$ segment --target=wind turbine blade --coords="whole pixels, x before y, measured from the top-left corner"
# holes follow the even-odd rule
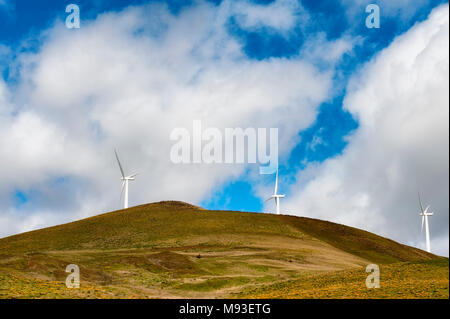
[[[423,213],[424,214],[428,213],[427,212],[430,207],[429,205],[428,205]]]
[[[419,202],[420,208],[422,213],[424,213],[424,211],[420,196],[420,193],[418,193]]]
[[[273,199],[273,196],[270,197],[263,202],[266,202],[270,200]]]
[[[119,159],[116,149],[114,150],[117,161],[121,172],[123,178],[125,178],[125,175]]]
[[[127,176],[127,178],[133,178],[137,175],[139,174],[137,173]]]

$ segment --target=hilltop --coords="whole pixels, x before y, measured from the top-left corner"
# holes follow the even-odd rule
[[[329,290],[332,286],[336,297],[342,296],[348,290],[349,298],[358,297],[356,286],[370,297],[385,297],[391,294],[382,288],[369,292],[365,287],[365,266],[371,263],[379,264],[384,278],[389,278],[389,291],[396,291],[394,297],[448,297],[448,259],[437,256],[355,228],[316,219],[280,215],[223,211],[209,211],[190,204],[174,201],[163,201],[111,212],[78,221],[12,236],[0,239],[0,297],[63,298],[79,297],[86,298],[144,298],[277,297],[290,296],[294,298],[309,297],[333,297]],[[81,271],[81,288],[74,290],[65,288],[65,267],[69,264],[78,264]],[[399,284],[407,282],[421,288],[417,295],[410,284],[406,290]],[[408,271],[399,276],[402,268]]]

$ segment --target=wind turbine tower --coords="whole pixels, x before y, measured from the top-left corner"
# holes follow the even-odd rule
[[[428,214],[428,209],[430,208],[429,204],[424,211],[420,196],[420,193],[419,195],[419,201],[420,209],[421,211],[420,216],[422,216],[422,221],[421,232],[423,232],[423,228],[425,223],[426,241],[426,248],[427,252],[431,252],[430,245],[430,240],[429,227],[428,216],[433,216],[434,214],[433,212],[429,213]]]
[[[115,151],[115,155],[120,169],[122,177],[121,176],[122,183],[121,198],[123,193],[124,193],[124,202],[123,207],[124,209],[128,208],[128,195],[129,181],[135,180],[135,175],[136,177],[137,173],[127,176],[125,176],[125,174],[121,164],[116,150],[113,151]]]
[[[269,200],[273,199],[275,200],[276,210],[276,214],[279,215],[280,213],[280,198],[284,198],[286,196],[284,195],[277,194],[278,180],[278,167],[276,173],[276,178],[275,185],[274,194],[268,198],[265,202],[269,201]]]

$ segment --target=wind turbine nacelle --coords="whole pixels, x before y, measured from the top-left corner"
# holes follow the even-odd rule
[[[137,174],[138,173],[134,174],[124,177],[120,178],[123,180],[135,180],[135,177]]]
[[[426,213],[421,213],[418,215],[423,216],[432,216],[435,214],[433,213],[428,213],[424,212]]]

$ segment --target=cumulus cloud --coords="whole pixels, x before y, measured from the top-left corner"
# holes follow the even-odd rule
[[[300,17],[304,20],[307,13],[302,7],[298,1],[294,0],[277,0],[267,5],[260,5],[248,2],[249,1],[237,2],[230,2],[231,7],[230,8],[240,26],[245,29],[257,29],[263,27],[270,27],[279,30],[288,30],[294,27]]]
[[[200,119],[205,127],[278,127],[280,139],[279,149],[282,157],[298,142],[298,132],[314,122],[318,107],[328,96],[333,74],[333,69],[320,70],[298,55],[289,59],[274,58],[257,61],[247,58],[238,42],[227,33],[226,22],[234,14],[229,1],[217,6],[199,1],[195,6],[183,10],[175,16],[164,5],[156,4],[128,8],[122,11],[102,14],[92,21],[84,21],[81,29],[66,29],[61,21],[44,33],[38,50],[26,53],[19,52],[11,65],[16,67],[11,72],[17,76],[15,87],[9,87],[0,80],[0,143],[3,147],[0,162],[0,204],[10,208],[2,212],[1,236],[91,215],[118,208],[121,182],[113,151],[117,146],[126,173],[139,173],[135,182],[130,183],[130,204],[134,205],[159,200],[175,199],[198,203],[224,182],[243,173],[244,165],[175,165],[170,160],[170,132],[177,127],[191,128],[194,119]],[[252,26],[265,15],[257,5],[246,4],[247,25]],[[284,28],[290,27],[270,19],[270,26]],[[17,202],[15,193],[24,194],[25,203]],[[286,1],[279,1],[274,5],[282,7]]]
[[[291,189],[285,205],[287,211],[297,214],[321,218],[352,225],[382,234],[405,243],[421,247],[424,240],[420,234],[420,221],[417,194],[420,190],[424,202],[430,205],[435,214],[430,220],[432,252],[448,256],[449,192],[449,9],[447,4],[434,10],[426,21],[416,25],[403,35],[397,37],[390,46],[375,57],[350,81],[343,106],[359,121],[359,127],[355,133],[348,137],[349,144],[342,154],[319,164],[310,164],[307,169],[298,175],[297,183]]]
[[[343,36],[334,40],[328,40],[326,34],[322,32],[320,32],[311,37],[309,41],[303,46],[301,53],[302,57],[312,62],[316,65],[325,64],[335,64],[340,61],[344,54],[351,52],[355,46],[363,44],[363,39],[358,36],[352,37],[348,35]]]

